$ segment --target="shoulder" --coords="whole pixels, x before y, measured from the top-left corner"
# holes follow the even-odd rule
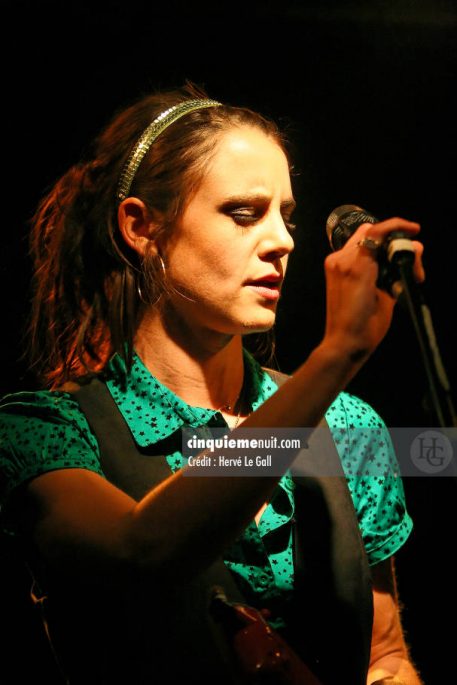
[[[358,397],[346,392],[341,392],[326,413],[326,419],[331,431],[347,477],[354,479],[364,476],[379,477],[385,476],[388,471],[390,475],[398,475],[399,467],[389,430],[381,416],[370,404]]]
[[[73,394],[62,390],[56,391],[42,390],[40,391],[27,391],[6,395],[0,399],[0,429],[8,432],[16,426],[23,428],[29,425],[37,425],[41,424],[56,425],[67,423],[75,427],[79,427],[84,432],[87,428],[87,422]]]
[[[344,391],[339,394],[326,413],[326,417],[330,426],[335,425],[345,425],[348,429],[361,428],[385,428],[385,423],[379,414],[370,404],[359,397],[350,393]]]
[[[12,491],[27,480],[47,471],[62,468],[87,468],[100,472],[98,445],[85,417],[73,395],[65,391],[43,391],[23,392],[7,395],[0,399],[0,501],[4,502]]]
[[[347,477],[351,479],[350,485],[354,486],[356,481],[364,476],[378,477],[386,475],[387,470],[391,475],[398,475],[398,463],[396,459],[394,448],[388,428],[379,414],[370,404],[358,397],[346,392],[341,392],[326,413],[326,418],[341,459]]]
[[[266,367],[262,367],[262,372],[268,376],[269,378],[273,380],[275,384],[279,387],[281,385],[291,377],[287,374],[277,370]]]

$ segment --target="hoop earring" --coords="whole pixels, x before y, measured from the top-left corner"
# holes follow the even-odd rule
[[[136,284],[138,297],[142,303],[149,306],[153,306],[157,304],[161,298],[163,293],[162,291],[155,300],[151,302],[144,296],[141,285],[141,280],[142,272],[143,271],[139,270]],[[164,261],[160,253],[157,253],[156,258],[158,258],[164,280],[166,276],[166,269]]]
[[[166,277],[166,269],[164,261],[160,253],[158,253],[158,259],[159,259],[162,271],[164,277]]]
[[[158,297],[153,301],[152,302],[148,300],[144,297],[140,283],[138,278],[137,283],[137,293],[139,298],[142,303],[148,306],[153,306],[157,305],[160,300],[162,296],[162,293],[159,293]]]
[[[174,286],[172,284],[171,289],[171,290],[181,297],[191,302],[195,302],[197,301],[189,297],[183,293]],[[167,276],[166,271],[166,267],[163,259],[160,253],[158,253],[158,258],[160,262],[161,268],[164,279],[165,281]],[[159,298],[160,300],[160,295]]]
[[[145,299],[143,295],[142,290],[138,279],[137,281],[137,293],[140,300],[143,304],[149,304]]]

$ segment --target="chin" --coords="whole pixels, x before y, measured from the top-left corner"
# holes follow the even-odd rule
[[[270,315],[259,318],[255,320],[245,321],[243,323],[243,329],[242,334],[259,333],[266,332],[274,326],[276,318],[275,314],[270,311]]]
[[[247,335],[253,333],[261,333],[266,332],[274,326],[276,318],[276,311],[271,309],[263,309],[256,308],[250,311],[244,308],[244,311],[236,312],[227,312],[225,317],[214,318],[211,322],[207,321],[204,327],[210,330],[216,331],[225,335],[233,336],[236,335]]]

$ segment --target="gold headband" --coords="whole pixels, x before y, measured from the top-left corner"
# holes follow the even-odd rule
[[[119,181],[117,191],[117,199],[120,202],[127,198],[135,175],[141,162],[151,145],[164,130],[178,119],[186,114],[199,109],[222,105],[222,103],[208,99],[197,99],[185,101],[177,105],[173,106],[159,114],[145,130],[140,137],[131,152],[122,170]]]

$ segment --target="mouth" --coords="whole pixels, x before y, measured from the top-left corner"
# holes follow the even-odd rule
[[[269,301],[276,301],[279,299],[280,295],[282,280],[280,276],[270,276],[264,278],[247,282],[246,285],[255,292],[262,298]]]

